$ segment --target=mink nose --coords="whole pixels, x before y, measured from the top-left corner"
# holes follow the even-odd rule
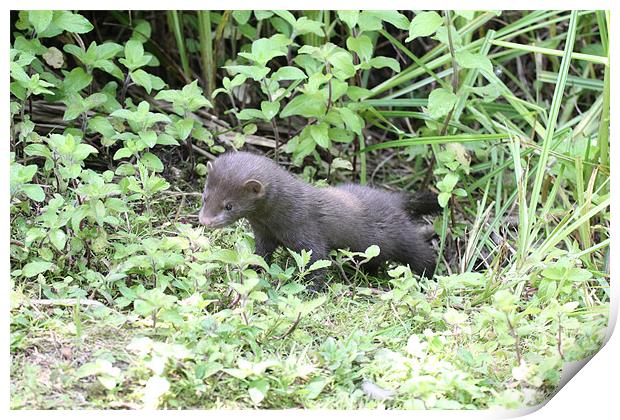
[[[207,227],[214,225],[214,218],[210,218],[201,214],[199,216],[199,222],[203,225]]]

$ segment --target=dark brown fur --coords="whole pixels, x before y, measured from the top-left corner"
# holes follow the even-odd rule
[[[268,260],[278,246],[282,245],[298,252],[303,249],[312,250],[312,261],[326,258],[330,250],[348,248],[353,251],[363,251],[373,244],[380,246],[380,255],[372,260],[367,268],[374,270],[382,263],[389,260],[407,264],[418,274],[432,275],[435,267],[435,254],[427,240],[417,219],[422,215],[439,210],[435,194],[428,192],[413,194],[397,193],[354,184],[347,184],[334,187],[318,188],[304,182],[282,168],[269,158],[245,152],[223,154],[211,164],[203,196],[203,205],[199,217],[201,223],[212,228],[223,227],[245,216],[250,223],[255,234],[256,253]]]

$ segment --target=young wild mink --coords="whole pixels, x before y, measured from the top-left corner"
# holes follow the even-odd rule
[[[269,158],[245,152],[231,152],[220,156],[213,163],[208,165],[209,170],[203,194],[203,204],[199,214],[200,223],[210,228],[221,228],[245,217],[250,223],[255,235],[256,253],[268,260],[279,244],[298,252],[303,249],[312,250],[311,260],[326,259],[330,250],[348,248],[352,251],[364,251],[373,244],[379,246],[381,253],[365,266],[370,270],[376,270],[381,263],[390,260],[409,265],[417,274],[431,276],[435,267],[435,255],[428,241],[423,226],[415,222],[419,217],[439,210],[436,195],[430,192],[412,194],[391,192],[361,185],[347,184],[334,187],[318,188],[304,182],[281,167]]]

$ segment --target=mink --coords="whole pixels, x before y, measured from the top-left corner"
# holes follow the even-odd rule
[[[435,254],[428,240],[427,226],[420,223],[422,215],[435,213],[439,208],[436,195],[428,190],[415,193],[392,192],[376,188],[354,184],[345,184],[333,187],[319,188],[302,181],[267,157],[245,152],[229,152],[208,163],[208,173],[202,198],[202,207],[199,214],[199,222],[209,228],[222,228],[244,217],[250,222],[255,238],[256,253],[269,261],[273,252],[281,245],[297,252],[304,249],[312,251],[311,260],[326,259],[331,249],[348,249],[352,251],[365,251],[370,245],[378,245],[381,253],[366,264],[367,271],[375,271],[383,262],[390,261],[408,264],[415,273],[431,277],[435,268]],[[314,277],[316,289],[322,287],[322,280]]]

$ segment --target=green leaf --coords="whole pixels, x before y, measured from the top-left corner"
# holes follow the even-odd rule
[[[50,24],[52,20],[53,15],[53,11],[47,10],[34,10],[32,11],[28,11],[28,20],[33,26],[38,35],[39,34],[42,33]]]
[[[346,24],[349,28],[349,29],[353,29],[355,26],[357,24],[360,12],[356,10],[338,10],[337,13],[338,18]]]
[[[469,21],[473,19],[476,11],[474,10],[454,10],[454,13],[458,16],[460,16],[464,18]]]
[[[303,158],[311,154],[316,148],[316,143],[311,136],[303,136],[300,140],[297,146],[293,152],[293,159],[295,164],[299,164]]]
[[[88,144],[83,143],[79,143],[76,147],[72,154],[73,158],[77,161],[81,161],[85,159],[91,154],[97,154],[98,150],[94,147]]]
[[[247,23],[251,15],[252,11],[250,10],[233,10],[232,15],[235,20],[239,25],[243,25]]]
[[[143,131],[140,131],[138,134],[140,139],[147,147],[151,148],[155,146],[157,142],[157,134],[152,130],[147,130]],[[191,132],[191,127],[190,130]]]
[[[43,202],[45,198],[45,193],[41,186],[34,184],[26,184],[22,186],[22,190],[31,200],[39,202]]]
[[[455,57],[458,65],[464,68],[473,69],[479,69],[491,74],[493,71],[493,67],[490,59],[487,57],[480,54],[475,54],[464,50],[456,52]]]
[[[261,110],[264,116],[264,117],[267,121],[271,121],[277,114],[280,108],[280,103],[276,102],[262,101],[261,104]]]
[[[52,229],[49,233],[49,237],[50,241],[55,248],[59,251],[63,251],[65,247],[66,241],[67,240],[66,235],[64,231],[60,229]]]
[[[325,123],[318,123],[320,124],[315,124],[307,127],[309,134],[314,140],[316,144],[326,149],[330,146],[330,140],[328,134],[328,125]]]
[[[409,35],[404,42],[409,42],[418,37],[423,36],[429,36],[435,33],[439,27],[443,24],[444,20],[437,12],[431,11],[425,11],[417,14],[412,20],[409,27]]]
[[[388,67],[397,73],[400,72],[400,66],[397,60],[392,58],[388,57],[379,56],[379,57],[372,58],[369,62],[370,66],[374,68],[381,68]]]
[[[124,51],[125,53],[125,59],[119,59],[119,61],[127,67],[130,71],[134,71],[140,67],[144,66],[150,62],[150,57],[144,55],[144,48],[142,42],[135,40],[129,40],[125,45]]]
[[[366,35],[363,34],[357,37],[348,37],[346,42],[347,48],[351,51],[356,52],[361,62],[368,62],[371,58],[373,54],[373,45],[371,39]]]
[[[150,152],[146,152],[141,156],[139,160],[149,169],[155,172],[161,172],[164,170],[164,166],[160,159],[157,156]]]
[[[406,16],[395,10],[372,10],[367,12],[383,21],[388,22],[397,28],[403,30],[407,29],[409,26],[409,21]]]
[[[364,10],[359,14],[357,23],[361,32],[372,31],[377,31],[382,30],[383,26],[381,18],[376,15],[370,11]]]
[[[152,82],[151,77],[148,73],[141,69],[139,69],[130,73],[130,77],[133,82],[140,86],[144,88],[149,95],[152,89]]]
[[[444,313],[443,317],[446,322],[451,325],[458,325],[464,323],[468,318],[466,313],[458,311],[453,308],[448,308],[446,312]]]
[[[438,202],[441,207],[444,208],[446,207],[448,203],[451,196],[451,193],[449,192],[442,192],[438,194]]]
[[[452,172],[448,172],[444,177],[442,181],[438,182],[437,185],[438,189],[443,192],[450,192],[453,190],[457,183],[459,179],[459,175],[456,173]]]
[[[329,382],[329,380],[325,378],[318,376],[320,377],[315,377],[310,380],[304,388],[307,393],[305,397],[311,400],[316,399],[321,393],[325,387]]]
[[[240,120],[248,120],[257,118],[261,119],[265,119],[264,113],[260,110],[251,108],[247,108],[237,113],[237,118]]]
[[[241,74],[256,81],[260,81],[270,72],[270,68],[265,66],[251,65],[234,65],[230,66],[224,66],[224,68],[228,70],[234,74]]]
[[[328,58],[329,63],[332,65],[332,72],[335,77],[341,80],[345,80],[350,78],[354,76],[356,72],[355,68],[353,64],[353,59],[350,53],[346,51],[342,50],[331,54]]]
[[[184,140],[188,138],[194,125],[194,119],[190,118],[184,118],[176,121],[175,126],[180,140]]]
[[[88,124],[88,129],[101,134],[105,137],[111,137],[115,135],[115,131],[112,125],[106,117],[100,116],[96,116],[89,119]]]
[[[40,260],[35,260],[25,265],[22,270],[22,274],[26,277],[33,277],[38,275],[51,269],[53,265],[51,262]]]
[[[307,77],[303,71],[296,67],[290,66],[284,66],[279,68],[276,72],[272,74],[270,78],[272,81],[291,80],[301,80],[307,78]]]
[[[364,120],[352,110],[348,108],[337,108],[337,112],[338,111],[347,128],[360,136],[362,134],[362,130],[364,126]]]
[[[325,34],[322,28],[323,24],[320,22],[309,19],[304,15],[297,20],[293,26],[295,33],[299,35],[304,35],[310,33],[314,34],[320,37],[324,37]]]
[[[379,255],[380,254],[380,250],[379,246],[375,245],[372,245],[366,249],[364,253],[365,257],[368,258],[373,258]]]
[[[116,160],[129,157],[133,154],[130,149],[126,148],[121,148],[114,154],[113,159]]]
[[[238,54],[252,60],[260,66],[265,66],[267,62],[276,57],[281,56],[286,56],[287,52],[287,48],[291,41],[281,34],[276,34],[269,38],[260,38],[252,43],[251,54],[243,53]]]
[[[457,100],[457,96],[452,91],[445,88],[437,88],[430,93],[428,100],[428,112],[431,118],[438,119],[447,115],[455,105]]]
[[[178,141],[174,139],[171,135],[164,133],[157,135],[157,139],[156,144],[161,145],[172,145],[177,146],[179,145]]]
[[[76,33],[81,34],[86,33],[91,31],[94,27],[87,19],[82,16],[78,14],[67,11],[56,11],[54,16],[53,23],[60,28],[68,32]]]
[[[52,160],[52,156],[51,152],[48,147],[42,144],[29,144],[24,148],[24,152],[29,156],[38,156],[45,157]]]
[[[78,92],[88,86],[92,81],[92,75],[87,73],[80,67],[76,67],[69,72],[63,71],[65,77],[63,81],[63,87],[65,91],[70,92]]]
[[[248,392],[252,401],[255,405],[259,405],[262,400],[264,399],[266,394],[269,389],[269,382],[265,379],[259,379],[251,382],[249,387]]]
[[[273,12],[284,20],[289,24],[292,26],[296,23],[296,19],[294,16],[290,11],[286,10],[274,10]]]
[[[329,260],[316,260],[308,269],[308,271],[313,271],[325,268],[331,266],[332,262]]]
[[[300,94],[291,100],[280,113],[280,117],[284,118],[295,115],[299,115],[308,118],[316,117],[315,118],[321,117],[325,114],[326,106],[322,98],[319,101],[316,95]]]

